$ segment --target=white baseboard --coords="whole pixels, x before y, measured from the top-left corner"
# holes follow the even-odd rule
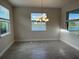
[[[22,40],[14,40],[17,42],[26,42],[30,41],[28,42],[33,41],[31,42],[35,41],[33,42],[38,41],[50,41],[59,40],[57,39],[26,39]]]
[[[64,40],[60,40],[67,44],[79,51],[79,47],[77,47],[74,45]]]
[[[11,42],[0,54],[0,57],[5,53],[14,42],[15,41]]]

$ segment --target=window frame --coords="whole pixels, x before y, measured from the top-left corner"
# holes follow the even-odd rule
[[[45,24],[46,29],[44,30],[32,30],[32,26],[31,27],[31,31],[34,32],[46,32],[47,30],[46,22],[44,22]],[[38,21],[32,20],[32,14],[31,16],[31,26],[32,24],[32,23],[36,22],[39,23],[41,21]],[[45,12],[31,12],[31,14],[34,13],[41,13],[41,14],[45,13],[47,17],[47,13]]]
[[[5,18],[0,17],[0,22],[4,22],[8,24],[8,31],[6,28],[6,32],[2,34],[0,33],[0,37],[2,37],[10,34],[10,10],[4,6],[2,5],[0,5],[1,6],[4,8],[6,8],[9,12],[9,19],[7,19],[4,17]],[[1,32],[1,29],[0,31]]]
[[[74,10],[73,10],[69,12],[66,12],[66,23],[67,27],[66,25],[68,31],[74,31],[72,32],[77,31],[79,31],[79,30],[69,30],[69,22],[70,22],[74,21],[72,22],[79,21],[78,19],[70,20],[69,19],[69,13],[75,13],[72,11],[76,11]]]
[[[67,22],[69,17],[69,12],[67,12],[66,15],[66,19],[67,31],[69,27],[69,23]]]

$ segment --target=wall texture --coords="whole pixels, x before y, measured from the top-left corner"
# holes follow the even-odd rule
[[[44,12],[46,12],[47,13],[50,20],[47,24],[47,31],[43,32],[32,32],[31,27],[32,26],[31,23],[31,12],[42,12],[40,8],[27,8],[23,7],[25,8],[19,7],[18,7],[14,9],[14,13],[15,17],[14,16],[14,21],[15,31],[14,29],[15,33],[15,40],[18,41],[33,41],[46,40],[59,40],[59,22],[61,18],[61,9],[59,8],[44,8]]]
[[[62,14],[61,27],[61,40],[65,42],[79,50],[79,32],[70,32],[66,30],[65,22],[66,18],[66,12],[69,11],[79,8],[79,1],[75,0],[77,1],[70,3],[66,6],[62,8]]]
[[[5,0],[0,0],[0,5],[2,5],[9,9],[10,11],[11,19],[10,20],[11,24],[10,22],[11,26],[10,27],[11,29],[10,34],[7,35],[0,38],[0,57],[2,53],[3,54],[4,51],[14,40],[13,36],[14,38],[13,30],[13,19],[12,8],[10,4]]]

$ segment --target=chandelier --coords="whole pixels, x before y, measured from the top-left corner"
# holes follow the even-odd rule
[[[47,16],[48,15],[46,15],[43,13],[41,13],[41,16],[36,19],[37,22],[48,22],[49,20]],[[43,12],[43,0],[41,0],[41,11]]]

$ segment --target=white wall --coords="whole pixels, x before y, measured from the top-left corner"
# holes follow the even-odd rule
[[[25,8],[20,7],[16,7],[14,10],[14,15],[15,15],[14,19],[15,33],[15,40],[18,41],[34,41],[47,40],[59,40],[59,22],[61,18],[61,9],[59,8],[45,8],[44,11],[47,12],[49,19],[50,19],[48,23],[47,24],[47,31],[43,32],[32,32],[31,27],[32,26],[31,23],[31,12],[41,12],[41,9],[39,8],[27,8],[23,7]]]
[[[0,37],[0,57],[2,55],[4,51],[14,40],[13,27],[13,13],[12,15],[13,11],[12,13],[12,8],[10,4],[5,0],[0,0],[0,5],[2,5],[9,9],[10,10],[10,14],[11,18],[10,20],[11,24],[10,22],[11,26],[10,29],[11,27],[11,33],[7,35],[2,37],[1,39]]]
[[[66,16],[66,12],[69,11],[79,8],[79,1],[78,0],[74,2],[73,2],[62,8],[62,15],[61,26],[61,30],[60,39],[70,45],[74,47],[79,50],[79,32],[70,32],[66,30],[66,24],[65,26]]]

